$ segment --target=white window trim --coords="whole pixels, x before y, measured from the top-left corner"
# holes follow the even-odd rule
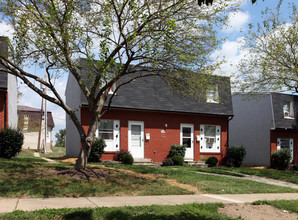
[[[105,140],[106,145],[107,145],[104,149],[105,152],[114,151],[120,151],[120,121],[118,120],[106,119],[102,119],[105,120],[112,120],[113,122],[113,140]],[[96,137],[99,137],[98,130],[98,128],[97,127],[96,133]]]
[[[200,152],[203,153],[220,153],[221,151],[221,126],[219,125],[215,125],[203,124],[205,125],[200,125]],[[205,139],[205,127],[206,125],[213,126],[217,127],[216,128],[216,136],[215,134],[216,141],[214,145],[216,146],[211,149],[207,148],[207,147]]]
[[[291,161],[289,162],[293,162],[294,156],[294,139],[292,138],[277,138],[277,150],[280,150],[281,148],[281,139],[289,139],[290,146],[289,147],[290,152],[291,156]]]

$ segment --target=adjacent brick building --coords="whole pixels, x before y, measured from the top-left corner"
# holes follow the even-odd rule
[[[16,77],[3,71],[0,71],[0,130],[4,128],[9,127],[16,128],[17,126],[17,81]],[[2,56],[7,57],[8,57],[8,38],[6,37],[0,37],[0,52]],[[2,68],[1,64],[0,67]]]
[[[292,158],[292,163],[298,165],[298,96],[294,95],[277,93],[267,93],[253,98],[243,94],[237,94],[233,95],[233,108],[235,116],[230,124],[230,145],[243,145],[246,149],[247,154],[243,164],[253,166],[270,166],[270,156],[273,152],[283,148],[287,148],[290,150]]]
[[[122,86],[117,92],[112,100],[111,109],[100,121],[96,135],[105,139],[107,145],[102,160],[111,160],[115,159],[115,155],[120,149],[129,150],[134,158],[145,159],[151,159],[155,162],[160,162],[167,157],[171,144],[187,144],[188,147],[186,151],[185,160],[190,161],[196,161],[206,157],[215,156],[222,162],[226,156],[226,151],[228,144],[228,132],[229,120],[233,114],[230,89],[229,78],[225,77],[214,77],[213,81],[216,85],[212,91],[202,91],[202,94],[207,94],[198,99],[193,98],[189,96],[183,98],[169,87],[162,79],[156,76],[139,78],[129,84]],[[82,94],[73,76],[69,75],[66,91],[66,103],[73,109],[79,109],[76,113],[87,133],[90,118],[86,99]],[[68,156],[78,156],[80,149],[80,142],[79,135],[74,125],[71,120],[67,119],[66,124],[66,152]]]

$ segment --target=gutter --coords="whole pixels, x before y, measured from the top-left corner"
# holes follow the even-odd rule
[[[7,92],[2,93],[4,94],[4,128],[7,128],[7,123],[8,125],[7,120]]]

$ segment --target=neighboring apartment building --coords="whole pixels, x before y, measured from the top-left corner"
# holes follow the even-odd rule
[[[185,160],[190,161],[197,161],[203,158],[214,156],[222,163],[226,156],[226,152],[228,144],[228,128],[229,120],[233,114],[229,78],[225,77],[213,77],[214,83],[218,85],[212,90],[207,91],[207,98],[205,95],[200,101],[189,96],[183,98],[169,87],[162,79],[156,76],[137,79],[129,84],[122,86],[112,100],[111,109],[100,121],[96,135],[98,137],[104,138],[107,146],[103,155],[102,160],[114,160],[117,152],[122,149],[130,151],[132,155],[135,159],[150,159],[154,162],[160,162],[167,157],[171,144],[185,144],[188,146],[186,150]],[[87,133],[90,119],[86,100],[73,76],[70,74],[68,80],[66,90],[66,103],[73,109],[79,109],[76,113]],[[72,121],[67,116],[66,125],[66,152],[67,156],[78,156],[80,149],[80,140],[79,135]]]
[[[298,165],[298,159],[298,96],[278,93],[268,93],[253,98],[243,94],[236,94],[232,96],[234,115],[235,115],[230,124],[230,145],[243,145],[246,149],[246,157],[244,161],[244,165],[257,166],[270,166],[270,159],[272,152],[276,151],[282,148],[287,148],[290,150],[292,158],[292,163]]]
[[[16,128],[17,126],[17,81],[16,77],[12,75],[2,71],[0,71],[0,130],[4,128],[9,127]],[[6,37],[0,37],[0,52],[2,56],[8,57],[8,38]]]
[[[38,142],[40,126],[41,110],[36,108],[34,108],[27,106],[20,106],[19,104],[18,109],[18,126],[22,131],[24,135],[24,141],[23,148],[30,149],[37,149],[38,146]],[[52,147],[52,132],[55,125],[54,126],[54,121],[51,112],[47,112],[47,135],[46,139],[47,145],[47,149],[51,149]],[[44,134],[45,130],[44,117],[42,118],[41,133],[40,141],[41,143],[41,148],[43,148],[44,144]]]

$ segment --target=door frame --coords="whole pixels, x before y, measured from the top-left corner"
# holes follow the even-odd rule
[[[182,146],[183,142],[183,129],[181,128],[186,127],[190,127],[191,129],[191,148],[189,149],[191,149],[193,149],[189,151],[191,152],[191,157],[187,156],[187,152],[186,153],[185,151],[185,157],[184,157],[186,161],[194,161],[194,124],[185,123],[181,123],[180,126],[180,143]],[[189,148],[187,148],[186,147],[186,152],[188,150]]]
[[[144,122],[142,121],[128,121],[128,151],[130,151],[130,152],[133,157],[133,158],[137,158],[144,159],[145,154],[144,151],[145,153],[144,146]],[[142,157],[136,157],[133,155],[133,151],[131,149],[131,126],[134,125],[141,125],[141,151]]]

